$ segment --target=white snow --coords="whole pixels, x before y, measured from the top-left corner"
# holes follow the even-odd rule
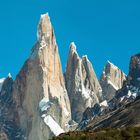
[[[137,97],[137,93],[133,93],[132,95],[135,99]]]
[[[82,58],[83,59],[84,59],[91,64],[91,62],[89,60],[87,55],[83,55]]]
[[[47,98],[43,98],[39,103],[39,107],[43,113],[43,111],[46,111],[51,107],[52,103],[53,102],[50,102]]]
[[[108,82],[108,84],[112,85],[114,89],[118,90],[119,88],[113,84],[110,80],[106,81]]]
[[[102,89],[99,89],[99,93],[102,93]]]
[[[67,117],[68,117],[70,113],[68,111],[64,106],[64,112]]]
[[[129,90],[127,95],[128,99],[132,94],[130,90]]]
[[[56,121],[49,115],[45,117],[44,120],[45,123],[50,129],[54,134],[56,136],[61,135],[59,134],[64,133],[64,131]]]
[[[99,106],[103,106],[108,107],[108,105],[107,100],[105,100],[99,104],[101,105]]]
[[[120,102],[122,102],[124,100],[125,96],[123,96],[122,98],[121,96]]]
[[[45,114],[42,114],[41,117],[44,118],[48,115]]]
[[[71,42],[70,46],[74,46],[75,48],[76,51],[76,46],[74,42]]]
[[[0,81],[0,91],[1,91],[3,84],[5,80],[5,78],[1,78]]]
[[[89,99],[90,98],[89,91],[86,90],[82,82],[82,95],[87,99]]]
[[[44,18],[45,16],[49,16],[48,12],[45,14],[41,14],[41,18]]]
[[[12,76],[10,72],[8,75],[9,78],[12,78]]]
[[[43,119],[45,124],[48,126],[55,136],[57,136],[62,133],[64,133],[64,131],[60,126],[53,118],[54,117],[52,117],[46,113],[45,113],[41,115],[42,119]],[[50,108],[52,104],[53,103],[49,101],[47,97],[46,99],[45,96],[39,103],[39,107],[43,113],[43,111],[45,111],[49,110],[47,109]],[[67,116],[68,114],[69,116],[69,113],[66,109],[65,107],[64,110]]]

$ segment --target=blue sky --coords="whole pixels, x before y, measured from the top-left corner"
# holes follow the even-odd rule
[[[56,37],[59,49],[61,60],[63,67],[63,71],[65,68],[68,53],[70,41],[74,41],[77,46],[77,50],[80,56],[87,54],[94,67],[95,70],[98,76],[99,77],[104,66],[108,59],[119,67],[126,73],[128,73],[128,69],[130,57],[132,55],[140,52],[140,0],[19,0],[1,0],[0,3],[0,77],[6,76],[10,71],[14,78],[28,57],[30,53],[32,47],[36,41],[36,37],[37,27],[39,20],[41,14],[48,12],[51,18],[52,23],[54,27]]]

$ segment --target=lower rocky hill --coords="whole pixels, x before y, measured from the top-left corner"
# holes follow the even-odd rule
[[[102,128],[110,127],[115,128],[120,128],[130,126],[140,126],[140,98],[135,98],[137,99],[133,102],[127,104],[121,108],[117,109],[114,111],[112,111],[102,116],[98,117],[97,117],[88,123],[87,127],[85,128],[91,130],[93,129]]]
[[[129,127],[127,128],[119,128],[115,129],[114,127],[114,129],[110,128],[102,129],[94,131],[87,130],[85,131],[80,131],[70,132],[63,134],[59,135],[61,136],[55,137],[51,140],[140,140],[140,127]]]

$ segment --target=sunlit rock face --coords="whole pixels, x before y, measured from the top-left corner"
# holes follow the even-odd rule
[[[16,107],[15,108],[17,117],[16,120],[17,122],[24,131],[25,135],[28,140],[46,140],[54,135],[58,135],[66,130],[68,123],[71,118],[70,104],[66,89],[65,88],[64,80],[62,72],[61,64],[58,51],[58,48],[52,25],[49,18],[48,14],[43,14],[45,15],[41,15],[40,21],[38,27],[38,34],[37,32],[38,39],[31,52],[30,56],[27,60],[19,73],[16,78],[13,88],[13,95]]]
[[[98,103],[99,101],[102,97],[102,91],[100,85],[93,69],[92,65],[88,59],[87,56],[83,56],[82,59],[79,56],[76,50],[76,47],[73,41],[70,46],[69,56],[68,57],[66,70],[65,75],[65,80],[66,86],[70,100],[71,105],[72,117],[73,120],[79,123],[81,121],[83,114],[87,107],[91,107],[95,105],[94,104]]]
[[[126,75],[116,66],[110,62],[108,61],[103,71],[100,79],[100,83],[103,90],[103,96],[105,100],[109,100],[113,98],[115,95],[116,91],[122,88],[123,84],[123,83],[126,79]]]

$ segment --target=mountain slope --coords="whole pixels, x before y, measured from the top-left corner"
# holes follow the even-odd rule
[[[58,50],[54,33],[48,14],[43,14],[45,15],[41,15],[40,21],[38,27],[38,40],[33,48],[30,56],[26,62],[17,76],[13,86],[13,95],[15,103],[15,109],[17,116],[17,124],[23,129],[26,136],[28,140],[46,140],[54,135],[58,135],[66,130],[67,130],[68,123],[71,118],[71,115],[69,99],[65,87],[62,71]]]
[[[67,89],[70,100],[71,106],[72,115],[72,119],[78,123],[81,121],[83,112],[85,111],[87,107],[95,106],[93,105],[98,102],[100,101],[102,95],[101,92],[101,88],[95,73],[93,69],[92,65],[86,56],[83,56],[81,60],[76,50],[76,47],[74,43],[71,43],[70,48],[67,64],[65,75],[66,89]]]
[[[139,125],[140,123],[139,114],[140,116],[140,109],[139,111],[140,105],[140,93],[139,80],[140,70],[139,63],[140,55],[135,55],[131,58],[130,63],[130,65],[129,74],[123,84],[122,88],[116,91],[115,95],[112,99],[108,101],[108,107],[102,109],[99,105],[98,110],[98,114],[96,116],[94,115],[95,109],[94,108],[90,108],[88,112],[85,112],[83,117],[88,116],[88,119],[90,116],[90,120],[87,121],[87,119],[83,120],[84,124],[84,128],[89,127],[90,127],[93,129],[99,128],[114,127],[120,128],[121,127],[125,127],[131,125]],[[89,112],[91,112],[92,113],[87,113]]]

